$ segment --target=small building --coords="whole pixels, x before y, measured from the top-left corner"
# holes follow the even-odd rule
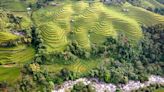
[[[128,12],[129,10],[130,9],[125,9],[125,8],[121,10],[124,12]]]
[[[29,7],[28,6],[27,11],[31,11],[31,8]]]
[[[60,6],[60,4],[59,3],[51,2],[48,4],[51,6]]]

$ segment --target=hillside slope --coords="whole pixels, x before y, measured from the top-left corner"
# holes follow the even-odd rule
[[[109,64],[108,68],[114,65],[118,65],[119,70],[115,73],[118,73],[122,70],[126,72],[128,70],[130,71],[129,75],[134,75],[134,69],[130,67],[126,68],[121,68],[125,66],[124,65],[120,67],[119,62],[120,60],[122,64],[125,60],[123,59],[130,58],[131,56],[135,57],[139,56],[137,51],[133,53],[132,49],[128,49],[124,52],[123,50],[126,48],[120,45],[125,45],[130,42],[127,47],[130,48],[136,45],[144,36],[141,26],[145,26],[147,27],[158,24],[164,24],[164,16],[145,10],[148,8],[163,8],[164,6],[163,4],[161,4],[154,0],[141,0],[141,6],[134,5],[127,2],[120,4],[112,4],[108,5],[104,4],[98,0],[94,0],[97,2],[87,2],[87,0],[82,0],[78,1],[72,0],[54,0],[53,2],[43,3],[40,6],[42,7],[37,7],[38,3],[35,2],[40,1],[44,0],[0,0],[0,82],[6,80],[13,82],[20,77],[24,78],[21,71],[25,72],[23,68],[24,64],[29,63],[39,63],[41,67],[46,68],[48,72],[56,74],[60,72],[63,69],[67,69],[76,73],[84,74],[89,72],[93,69],[98,68],[98,66],[104,66]],[[134,59],[128,60],[126,65],[135,66],[142,66],[142,58],[139,62],[139,65],[132,63],[133,61],[138,63],[138,59]],[[32,68],[27,71],[35,69],[38,70],[37,64],[31,64],[34,66],[25,68]],[[103,46],[105,41],[105,44],[115,43],[114,40],[120,42],[116,44]],[[122,78],[126,79],[127,73],[124,74],[120,73]],[[146,52],[157,50],[153,48],[153,49],[144,50],[143,53]],[[150,69],[154,67],[150,63]],[[44,80],[44,78],[40,78],[40,74],[38,79]],[[111,74],[113,79],[118,77],[116,77]],[[121,34],[124,38],[119,38]],[[114,49],[112,48],[116,49],[112,51],[107,49]],[[26,42],[23,40],[31,40]],[[29,7],[30,5],[32,5],[30,10]],[[119,57],[119,60],[114,58]],[[110,40],[112,36],[114,39]],[[124,41],[123,44],[120,39]],[[144,57],[145,60],[149,60],[148,59]],[[155,57],[153,55],[149,57]],[[59,79],[54,81],[60,81]],[[144,68],[141,72],[143,73]],[[155,61],[152,59],[153,63]],[[157,71],[154,69],[155,73]],[[46,76],[47,73],[43,75]],[[126,54],[125,56],[122,54]],[[116,60],[116,64],[114,63]]]
[[[90,49],[90,45],[93,43],[102,43],[105,37],[109,36],[113,36],[115,39],[119,33],[125,34],[132,42],[137,42],[141,37],[142,39],[141,25],[145,25],[147,26],[154,25],[160,23],[164,23],[164,17],[160,15],[150,12],[142,8],[136,7],[126,3],[124,5],[120,6],[106,6],[101,3],[98,2],[91,4],[81,1],[78,2],[65,4],[60,6],[54,7],[50,6],[43,9],[38,10],[33,13],[33,18],[35,22],[35,23],[38,27],[43,26],[41,27],[47,26],[43,24],[49,24],[49,22],[51,22],[49,26],[48,28],[48,26],[42,31],[41,32],[44,42],[47,46],[49,52],[50,50],[54,51],[54,50],[58,51],[62,50],[61,48],[65,48],[68,43],[73,40],[76,40],[80,46],[88,50]],[[53,30],[56,32],[58,31],[57,36],[55,32],[54,35],[49,32],[47,35],[48,30]],[[94,39],[96,37],[101,38],[95,42]],[[54,48],[57,44],[61,47],[58,49],[58,47]],[[52,25],[57,26],[53,28],[49,27]],[[128,11],[126,12],[122,10],[124,9],[128,9]],[[59,41],[63,44],[65,43],[65,45],[60,45]],[[72,34],[68,33],[70,32],[74,33]],[[53,43],[54,41],[58,43]],[[59,31],[59,30],[63,30],[64,31]],[[71,39],[69,38],[71,35]]]
[[[0,22],[0,29],[1,29],[0,33],[1,37],[0,42],[5,42],[19,38],[19,36],[14,35],[11,33],[11,29],[22,30],[27,30],[28,33],[30,33],[30,28],[33,24],[37,27],[37,31],[41,38],[45,47],[47,48],[47,52],[60,52],[64,51],[71,42],[77,42],[79,46],[86,50],[91,51],[91,45],[94,44],[102,45],[106,38],[110,36],[117,39],[118,35],[123,34],[129,39],[132,44],[136,44],[143,36],[141,28],[142,25],[147,26],[156,25],[154,24],[164,23],[164,16],[156,14],[139,7],[134,6],[128,3],[120,5],[105,5],[99,2],[91,3],[86,2],[82,1],[63,3],[56,6],[50,6],[48,5],[43,8],[33,11],[32,16],[29,16],[26,10],[27,6],[27,2],[22,3],[18,0],[13,1],[22,5],[26,4],[24,8],[20,8],[20,11],[11,7],[2,7],[8,10],[8,12],[12,13],[15,15],[23,18],[19,26],[18,27],[10,23],[7,16],[7,12],[1,11]],[[18,46],[5,48],[0,46],[0,64],[16,63],[20,63],[25,62],[31,60],[34,56],[35,51],[32,47],[28,47],[24,44],[19,44]],[[162,7],[163,5],[157,2],[148,0],[144,2],[156,3],[154,7],[158,6]],[[1,0],[5,3],[12,0]],[[76,62],[77,65],[81,66],[84,64]],[[11,4],[6,6],[12,6]],[[75,71],[79,71],[76,68]],[[64,67],[66,66],[61,66]]]

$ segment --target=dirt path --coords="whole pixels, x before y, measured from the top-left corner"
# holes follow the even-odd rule
[[[18,66],[15,64],[9,64],[7,65],[0,65],[0,67],[4,67],[8,68]]]

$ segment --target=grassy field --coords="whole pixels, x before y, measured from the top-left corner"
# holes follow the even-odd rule
[[[154,91],[155,92],[164,92],[164,88],[161,88]]]
[[[12,84],[13,83],[19,78],[20,74],[20,69],[16,67],[1,67],[0,65],[0,82],[5,81],[6,81]]]

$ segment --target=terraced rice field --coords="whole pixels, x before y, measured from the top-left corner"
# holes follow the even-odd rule
[[[88,4],[87,2],[80,1],[78,2],[73,3],[73,2],[66,3],[55,7],[51,6],[48,6],[44,8],[42,8],[36,11],[35,10],[32,17],[33,21],[32,19],[31,21],[25,13],[19,14],[17,15],[25,15],[25,17],[23,17],[23,22],[21,23],[21,27],[25,29],[28,29],[32,25],[32,20],[38,28],[39,33],[40,33],[43,40],[44,45],[47,47],[47,51],[50,52],[58,51],[62,51],[66,48],[70,41],[75,40],[76,40],[81,47],[87,50],[90,50],[91,46],[92,43],[96,43],[101,44],[104,40],[105,42],[105,38],[111,36],[115,38],[120,34],[125,34],[126,37],[130,39],[130,41],[134,43],[140,40],[142,37],[141,25],[144,25],[149,26],[153,24],[164,23],[164,17],[160,15],[150,12],[142,8],[137,7],[133,6],[128,3],[123,4],[125,5],[119,6],[106,6],[101,3],[97,2],[92,4]],[[28,60],[33,57],[34,52],[31,47],[25,48],[23,49],[18,46],[19,50],[13,50],[13,48],[7,48],[4,52],[0,51],[1,57],[2,58],[3,56],[3,59],[1,59],[1,63],[13,62],[23,62]],[[0,32],[0,35],[2,39],[0,39],[0,43],[15,39],[19,38],[18,37],[10,33],[4,32]],[[8,21],[5,17],[6,16],[1,16],[4,18],[0,18],[0,23],[6,25]],[[29,58],[25,59],[25,58],[20,56],[16,58],[17,54],[19,56],[20,54],[24,55],[26,54]],[[69,36],[71,31],[73,34],[72,38],[70,40],[68,36]],[[124,12],[123,9],[128,9],[128,12]],[[7,27],[0,26],[2,29]],[[11,1],[12,0],[7,0],[6,3]],[[13,53],[6,53],[10,51]],[[30,1],[35,2],[35,0]],[[1,49],[6,49],[4,48],[0,48]],[[3,55],[8,55],[9,56],[5,56]],[[14,1],[17,2],[18,4],[18,1]]]
[[[164,5],[163,5],[155,0],[147,0],[143,1],[143,0],[142,1],[144,4],[144,6],[155,8],[164,8]]]
[[[0,82],[4,81],[8,81],[7,82],[12,84],[14,82],[19,78],[20,74],[20,69],[16,67],[1,67],[0,65]]]
[[[66,35],[64,31],[64,30],[57,26],[53,23],[47,23],[49,24],[41,25],[39,28],[40,32],[41,30],[41,35],[44,41],[44,42],[47,47],[47,51],[56,51],[60,50],[58,51],[64,50],[65,46],[66,48],[67,42]]]
[[[30,18],[29,17],[28,13],[26,11],[24,12],[10,12],[10,13],[7,11],[0,9],[0,32],[3,31],[8,32],[8,34],[12,34],[10,33],[9,32],[9,31],[14,29],[15,30],[20,30],[24,29],[29,30],[32,25],[32,22]],[[20,25],[17,24],[17,25],[13,23],[11,23],[9,18],[8,17],[7,18],[8,14],[12,14],[16,17],[19,17],[17,16],[21,17]]]
[[[5,47],[7,48],[4,48],[0,47],[0,63],[3,64],[8,64],[15,63],[19,64],[24,63],[31,60],[33,58],[34,54],[35,53],[33,48],[29,47],[27,47],[24,45],[20,45],[20,46],[9,48]]]
[[[127,14],[130,18],[130,16],[135,19],[141,24],[144,24],[148,26],[157,24],[158,23],[164,23],[164,16],[159,15],[145,10],[141,8],[135,7],[129,7],[129,10],[133,11],[131,12],[130,12]]]
[[[50,6],[34,11],[32,18],[34,20],[30,20],[27,15],[25,17],[21,25],[24,28],[30,28],[31,24],[32,24],[31,21],[35,22],[34,23],[38,28],[39,33],[40,33],[43,40],[44,45],[47,47],[47,51],[49,52],[58,51],[62,51],[66,48],[70,41],[75,40],[77,41],[80,46],[89,51],[92,43],[96,43],[101,44],[104,40],[105,42],[105,38],[111,36],[115,38],[120,34],[124,34],[129,38],[131,42],[135,42],[139,41],[142,37],[141,25],[144,25],[149,26],[153,24],[164,23],[164,17],[160,15],[150,12],[142,8],[137,7],[133,6],[128,3],[125,4],[121,6],[106,6],[101,3],[98,2],[91,4],[81,1],[74,3],[66,3],[56,7]],[[19,47],[11,48],[0,48],[4,50],[5,51],[0,51],[1,56],[1,63],[10,63],[11,61],[18,62],[22,62],[27,61],[31,59],[34,53],[34,51],[31,47],[17,46]],[[16,39],[18,37],[9,33],[2,33],[0,32],[1,37],[0,42],[4,42],[12,39]],[[83,66],[79,61],[69,67],[73,66],[78,71],[84,71],[88,68],[84,67],[80,67]],[[70,32],[74,33],[73,34],[72,39],[68,37]],[[26,56],[30,58],[21,57],[22,54]],[[124,12],[123,9],[128,9],[128,12]],[[154,1],[148,1],[147,2],[151,3]],[[2,25],[4,20],[0,22]],[[159,4],[157,3],[154,5],[156,6]],[[8,3],[12,1],[8,0]],[[30,1],[35,2],[35,0]],[[8,52],[12,52],[13,53],[8,53]],[[20,56],[20,57],[16,57],[16,56]],[[20,15],[22,14],[17,14]],[[7,56],[4,55],[9,55]],[[66,66],[61,66],[64,67]]]
[[[108,7],[109,10],[113,10],[114,11],[119,12],[129,18],[133,19],[141,25],[149,26],[161,23],[164,23],[164,16],[162,16],[158,14],[156,14],[152,12],[146,10],[142,8],[133,6],[128,4],[127,2],[126,4],[125,4],[122,6],[114,6]],[[123,9],[127,9],[129,11],[127,12],[123,11]]]
[[[81,73],[85,73],[96,67],[101,63],[103,62],[101,62],[97,59],[98,60],[94,59],[96,60],[78,60],[73,63],[68,65],[60,64],[46,65],[45,66],[48,71],[51,72],[55,73],[59,73],[61,69],[66,68],[70,70],[71,71]]]
[[[20,44],[18,46],[10,47],[6,47],[0,46],[0,64],[4,64],[19,63],[23,63],[28,61],[32,59],[34,55],[35,52],[33,48],[31,47],[27,47],[26,45]],[[23,36],[19,36],[11,33],[10,30],[12,26],[13,28],[13,26],[10,22],[9,24],[9,19],[7,17],[7,12],[1,11],[0,11],[0,45],[5,45],[6,42],[10,42],[11,40],[11,42],[15,40],[19,39]],[[31,22],[29,18],[26,17],[28,16],[24,16],[22,19],[22,21],[20,25],[22,29],[27,29],[31,27]],[[20,17],[20,14],[16,14],[19,15]]]
[[[38,33],[40,34],[44,44],[47,48],[47,52],[57,52],[55,51],[61,52],[65,50],[65,49],[72,40],[76,40],[81,47],[87,50],[91,50],[91,44],[93,43],[102,44],[107,37],[111,36],[117,39],[118,34],[125,34],[125,36],[131,40],[134,44],[142,38],[141,25],[149,26],[154,25],[160,23],[164,23],[164,16],[159,15],[148,11],[142,8],[137,7],[133,6],[128,3],[118,6],[106,6],[101,3],[97,2],[92,4],[87,4],[89,3],[83,1],[64,3],[58,6],[48,6],[35,11],[34,11],[31,20],[27,14],[26,9],[29,2],[34,3],[37,1],[35,0],[28,0],[24,2],[20,2],[19,0],[0,0],[0,7],[4,6],[3,7],[11,11],[16,15],[23,17],[21,24],[21,28],[25,29],[29,29],[33,23],[38,27]],[[32,47],[28,47],[25,45],[21,44],[14,47],[0,47],[0,64],[8,64],[12,63],[21,64],[30,61],[34,56],[35,52]],[[68,65],[61,64],[45,65],[49,72],[53,72],[58,73],[62,68],[67,68],[72,71],[82,73],[86,72],[96,67],[102,63],[97,60],[84,60],[78,59],[78,60]],[[8,18],[6,17],[6,13],[0,15],[0,44],[9,41],[14,40],[19,38],[19,37],[8,32],[7,31],[11,30],[7,27],[10,25]],[[19,77],[20,71],[18,67],[6,67],[0,66],[0,81],[4,80],[13,81]],[[162,7],[164,6],[154,1],[148,0],[143,3],[152,7]],[[123,9],[127,9],[127,12],[123,11]],[[23,12],[13,12],[15,11],[25,11]],[[69,37],[71,31],[72,38]],[[2,12],[0,9],[0,13]]]
[[[3,12],[0,8],[0,27],[1,31],[6,31],[8,24],[7,25],[8,19],[5,12]]]
[[[87,72],[92,69],[98,66],[100,64],[98,63],[102,63],[97,60],[85,60],[87,61],[83,60],[80,60],[78,61],[74,64],[73,65],[68,67],[68,69],[71,69],[69,70],[81,73]]]
[[[9,10],[14,11],[26,11],[27,4],[25,2],[21,2],[18,0],[1,0],[0,3],[0,7],[3,7]]]
[[[34,20],[36,25],[41,28],[41,34],[45,44],[48,48],[48,52],[51,51],[63,51],[66,47],[69,42],[73,40],[76,40],[80,46],[87,50],[90,50],[91,44],[94,43],[102,43],[106,37],[111,36],[115,38],[117,38],[118,34],[124,34],[129,38],[131,42],[135,43],[141,39],[142,37],[141,25],[144,25],[149,26],[153,24],[164,23],[164,17],[160,15],[156,14],[153,13],[138,7],[132,6],[130,4],[126,4],[121,6],[106,6],[102,4],[97,2],[98,3],[89,4],[85,2],[81,1],[80,2],[64,4],[60,6],[54,7],[46,7],[45,9],[41,9],[35,12],[34,11],[33,18]],[[73,39],[69,39],[68,34],[69,32],[73,32]],[[130,10],[127,12],[123,12],[122,9],[123,9],[126,8]],[[101,38],[95,41],[95,37]]]
[[[19,37],[8,32],[1,32],[0,30],[0,43],[2,43],[8,41],[14,40],[19,38]]]

